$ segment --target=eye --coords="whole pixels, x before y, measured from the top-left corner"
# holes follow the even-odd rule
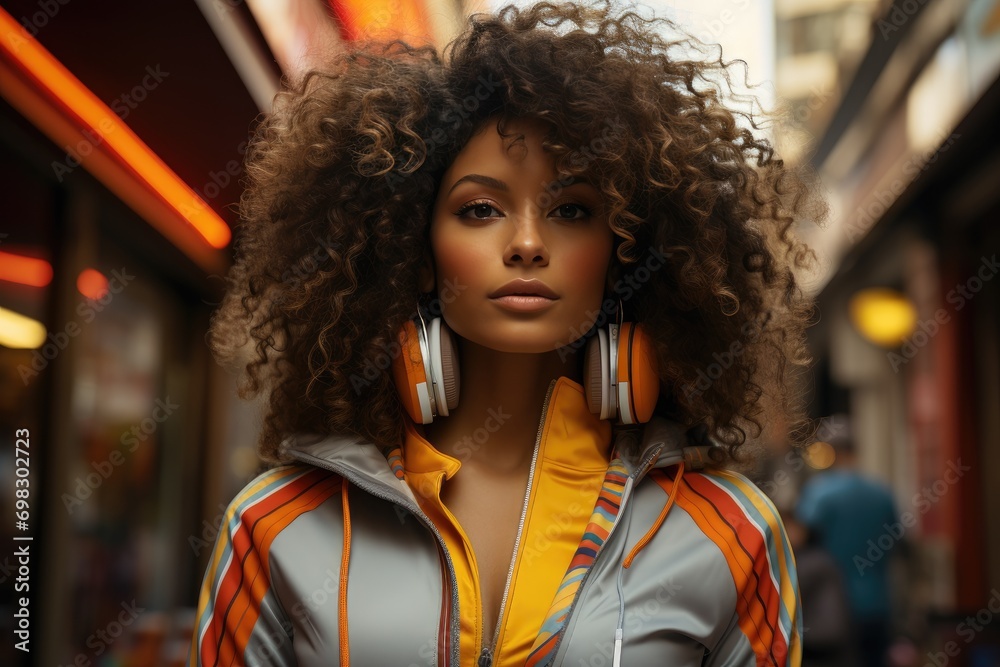
[[[473,201],[464,206],[454,214],[459,217],[465,217],[465,213],[469,211],[475,211],[472,219],[483,220],[489,217],[489,212],[492,211],[499,213],[495,207],[489,201]],[[485,214],[484,216],[480,216],[479,214]]]
[[[583,205],[572,203],[565,203],[567,204],[562,204],[556,208],[556,211],[564,212],[568,209],[571,214],[574,210],[579,211],[583,214],[579,216],[556,216],[571,220],[578,219],[583,219],[591,216],[592,213],[590,209]]]

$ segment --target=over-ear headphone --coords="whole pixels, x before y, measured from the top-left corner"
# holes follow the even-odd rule
[[[421,315],[418,320],[408,320],[399,333],[400,354],[394,358],[392,364],[395,384],[404,408],[416,423],[430,424],[435,416],[447,416],[450,409],[457,408],[460,382],[453,334],[440,317],[433,318],[427,327]]]
[[[619,324],[609,324],[606,329],[599,329],[596,336],[588,342],[584,364],[584,383],[590,411],[604,419],[615,419],[622,424],[646,423],[651,417],[655,408],[659,392],[659,381],[652,342],[640,324],[629,322]]]
[[[625,322],[601,328],[587,344],[584,363],[584,387],[590,411],[602,419],[615,419],[621,424],[646,423],[653,415],[659,392],[659,381],[652,342],[640,323]],[[435,416],[445,416],[458,405],[459,389],[459,372],[454,335],[440,317],[433,318],[426,324],[418,312],[418,318],[407,321],[399,332],[400,353],[393,361],[393,374],[399,397],[408,414],[417,423],[430,424]]]

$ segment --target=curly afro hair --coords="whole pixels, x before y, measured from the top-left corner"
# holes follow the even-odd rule
[[[387,448],[400,443],[404,422],[390,367],[399,328],[416,310],[420,265],[428,247],[428,228],[439,181],[456,154],[484,123],[531,116],[547,123],[546,144],[561,175],[585,174],[602,193],[616,241],[612,267],[613,283],[632,285],[623,299],[627,319],[644,323],[654,340],[662,386],[657,413],[688,425],[701,424],[739,460],[737,449],[762,431],[762,414],[795,427],[806,423],[794,373],[808,367],[804,333],[814,313],[792,271],[809,268],[816,255],[795,237],[793,225],[806,218],[820,224],[827,212],[811,171],[790,168],[776,157],[755,116],[726,107],[720,82],[730,85],[729,66],[720,57],[692,59],[705,46],[665,18],[648,18],[605,2],[595,6],[543,2],[524,9],[510,4],[494,14],[475,14],[442,52],[401,42],[355,44],[277,95],[274,109],[258,126],[246,156],[247,180],[228,291],[211,324],[210,343],[219,362],[246,367],[239,393],[245,399],[267,390],[268,406],[257,450],[270,463],[282,462],[281,441],[293,432],[353,434]],[[668,259],[658,271],[640,269],[652,251]]]

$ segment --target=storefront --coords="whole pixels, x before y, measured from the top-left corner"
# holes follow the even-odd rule
[[[1000,9],[992,2],[973,2],[951,22],[942,20],[945,5],[922,11],[890,36],[899,42],[875,72],[859,70],[856,86],[845,96],[815,159],[831,178],[839,208],[837,219],[820,243],[826,256],[837,257],[817,297],[823,319],[810,335],[817,361],[816,414],[849,411],[854,419],[863,468],[891,486],[916,555],[902,581],[906,589],[900,602],[906,613],[896,620],[921,639],[932,656],[954,642],[949,664],[990,664],[1000,656],[1000,624],[978,622],[974,631],[964,622],[1000,600],[1000,491],[996,483],[1000,463],[1000,293],[1000,134],[995,120],[1000,116]],[[882,39],[867,56],[887,47]]]
[[[1,664],[104,664],[112,658],[127,664],[182,664],[190,638],[190,619],[204,567],[188,539],[204,515],[206,492],[242,480],[248,470],[211,459],[220,455],[210,442],[230,443],[243,436],[252,456],[253,436],[231,430],[228,424],[247,419],[232,390],[232,379],[212,361],[203,337],[228,264],[243,155],[258,107],[194,3],[156,8],[125,4],[103,14],[83,4],[5,2],[0,80],[0,162],[5,204],[0,224],[0,419],[3,447],[0,457],[0,510],[10,518],[19,499],[28,513],[25,527],[8,520],[0,530],[3,544],[27,545],[28,580],[14,590],[22,565],[5,546],[0,559]],[[22,596],[29,600],[25,652],[8,639],[26,624],[15,617]],[[15,467],[28,465],[25,497],[15,497]],[[27,435],[26,465],[15,460],[15,433]]]

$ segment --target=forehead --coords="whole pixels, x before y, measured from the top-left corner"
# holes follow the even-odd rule
[[[543,122],[530,118],[521,118],[507,119],[502,128],[505,135],[501,136],[497,117],[491,117],[484,122],[469,139],[456,156],[453,163],[464,161],[483,155],[490,154],[497,156],[502,154],[515,161],[523,159],[527,154],[532,153],[537,157],[542,155],[542,142],[550,127]],[[546,152],[545,157],[551,160],[551,156]]]
[[[562,142],[554,135],[551,125],[539,119],[527,117],[507,118],[502,127],[503,137],[497,124],[499,115],[485,120],[456,155],[447,170],[442,185],[446,185],[471,172],[481,171],[484,166],[504,164],[529,171],[541,170],[556,175],[556,155],[543,145],[546,136],[550,134],[557,144]],[[589,183],[590,179],[584,174],[563,183],[564,187],[574,182]]]

